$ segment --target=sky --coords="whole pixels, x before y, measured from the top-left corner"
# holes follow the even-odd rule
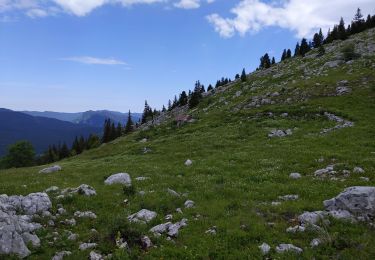
[[[192,89],[197,79],[206,86],[222,77],[232,78],[244,68],[249,72],[259,66],[259,59],[266,51],[278,61],[284,48],[294,49],[295,43],[303,37],[310,38],[320,27],[325,32],[342,17],[348,24],[359,6],[364,15],[375,14],[375,0],[183,0],[0,0],[0,107],[18,110],[73,112],[104,109],[120,111],[142,112],[145,99],[153,107],[159,109],[182,90]]]

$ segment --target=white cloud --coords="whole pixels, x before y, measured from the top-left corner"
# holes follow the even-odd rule
[[[38,8],[34,8],[29,10],[25,13],[30,17],[32,18],[43,17],[48,16],[48,13],[44,10]]]
[[[174,3],[174,6],[178,8],[187,9],[195,9],[200,7],[201,5],[201,0],[179,0],[179,1]],[[207,0],[205,1],[209,4],[214,2],[216,0]]]
[[[225,18],[215,13],[207,16],[207,20],[213,25],[215,29],[222,37],[227,38],[234,36],[237,33],[242,36],[249,32],[253,34],[266,27],[275,26],[291,30],[296,33],[296,37],[310,37],[317,29],[321,28],[325,31],[334,24],[338,23],[341,15],[347,23],[352,19],[356,8],[360,7],[365,15],[375,12],[375,7],[374,0],[303,0],[283,0],[271,2],[266,2],[259,0],[241,0],[230,12],[235,16],[232,18]]]
[[[200,0],[180,0],[180,1],[175,3],[174,6],[178,8],[187,9],[192,9],[199,8],[200,6]]]
[[[112,58],[100,58],[88,56],[79,56],[77,57],[70,57],[61,59],[61,60],[77,62],[79,63],[93,65],[127,65],[127,63],[123,61]]]

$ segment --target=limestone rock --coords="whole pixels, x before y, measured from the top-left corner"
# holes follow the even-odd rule
[[[102,255],[101,254],[94,252],[96,251],[91,251],[89,255],[89,259],[92,260],[102,260],[104,259]]]
[[[83,250],[81,251],[85,250],[93,248],[94,248],[98,245],[95,243],[82,243],[81,245],[80,243],[79,250]]]
[[[38,172],[41,173],[46,174],[55,172],[63,170],[62,169],[62,167],[58,165],[56,165],[46,168],[43,169]]]
[[[264,243],[258,247],[260,248],[260,249],[263,255],[267,255],[270,251],[271,247],[266,243]]]
[[[116,184],[122,184],[127,186],[131,186],[131,179],[129,174],[127,173],[119,173],[112,175],[105,180],[105,184],[109,185]]]
[[[185,208],[193,208],[195,204],[194,201],[190,200],[187,200],[184,204]]]
[[[292,179],[297,179],[301,178],[301,174],[299,173],[292,173],[288,176]]]
[[[53,260],[61,260],[66,256],[68,256],[72,254],[70,251],[60,251],[62,252],[57,252],[52,259]]]
[[[128,220],[131,222],[141,222],[146,223],[150,221],[156,217],[157,215],[157,213],[156,212],[145,209],[140,210],[140,211],[129,216],[128,215]]]
[[[86,218],[95,219],[97,218],[96,214],[91,211],[86,211],[82,212],[80,211],[76,211],[74,214],[75,217],[82,218]]]
[[[289,252],[288,251],[294,252],[298,254],[302,253],[304,251],[301,248],[297,247],[292,244],[281,244],[276,247],[276,252],[279,253]]]
[[[325,209],[329,211],[346,211],[350,214],[354,215],[357,219],[362,220],[369,220],[375,217],[375,187],[365,186],[355,186],[344,189],[344,191],[334,198],[327,200],[323,202]]]
[[[185,166],[190,166],[194,163],[189,159],[185,161]]]

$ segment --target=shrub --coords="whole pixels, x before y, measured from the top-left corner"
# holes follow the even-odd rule
[[[354,44],[347,44],[347,45],[343,47],[341,51],[343,55],[343,57],[345,61],[349,61],[358,58],[360,55],[356,53],[355,54],[355,49]]]

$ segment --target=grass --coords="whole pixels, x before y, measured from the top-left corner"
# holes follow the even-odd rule
[[[326,76],[313,76],[309,79],[299,78],[301,72],[298,68],[304,61],[298,58],[281,65],[289,67],[287,76],[275,79],[270,76],[251,75],[246,84],[236,83],[225,92],[206,98],[192,113],[197,122],[177,128],[170,123],[124,137],[78,156],[59,162],[63,168],[61,172],[45,175],[37,174],[41,167],[4,170],[0,172],[0,194],[27,194],[44,190],[53,185],[63,188],[76,187],[84,183],[94,187],[98,195],[94,197],[75,196],[69,199],[57,202],[51,194],[55,212],[57,203],[61,203],[68,213],[56,221],[56,227],[47,227],[38,233],[42,241],[42,247],[34,251],[29,259],[50,259],[57,251],[68,250],[73,253],[68,259],[85,259],[90,251],[78,251],[79,242],[98,242],[98,251],[104,254],[112,253],[115,259],[137,258],[150,259],[263,259],[258,246],[265,242],[273,247],[269,257],[280,259],[372,259],[375,254],[375,231],[363,223],[355,224],[332,220],[325,233],[308,232],[296,234],[286,233],[285,229],[293,224],[295,218],[305,211],[323,210],[322,201],[334,197],[346,187],[357,185],[375,185],[375,87],[374,68],[365,64],[375,64],[375,56],[357,59],[352,66],[344,65],[336,69],[327,70]],[[153,226],[165,222],[164,215],[172,213],[175,222],[185,217],[189,219],[188,226],[181,230],[179,237],[172,242],[164,238],[151,238],[157,247],[146,251],[142,250],[137,240]],[[280,103],[234,112],[233,108],[244,105],[255,95],[263,95],[268,92],[280,91],[281,87],[285,89],[285,97],[294,96],[297,100],[307,93],[308,99],[290,104]],[[342,167],[352,170],[357,165],[363,167],[370,182],[359,180],[360,175],[352,174],[343,181],[320,180],[313,177],[314,170],[326,167],[329,163],[338,163]],[[323,135],[319,134],[320,130],[336,125],[319,114],[329,111],[355,122],[355,127],[342,129]],[[157,218],[147,225],[127,223],[127,216],[144,208],[158,212]],[[105,177],[118,172],[128,172],[133,179],[134,188],[125,188],[120,185],[106,186],[104,182]],[[76,227],[63,226],[59,221],[71,217],[76,210],[91,210],[99,217],[94,220],[77,219]],[[305,250],[299,257],[293,254],[278,254],[273,250],[279,243],[291,243]],[[337,82],[346,78],[353,90],[352,94],[338,97],[327,95],[334,92]],[[281,129],[294,128],[293,136],[269,139],[267,134],[272,128]],[[284,202],[279,206],[270,205],[279,195],[299,194],[300,200]],[[118,232],[131,246],[131,251],[116,249],[115,241]],[[319,68],[331,56],[327,54],[320,58],[314,59],[305,58],[312,68]],[[309,246],[312,239],[317,237],[324,238],[328,242],[314,249]],[[69,241],[63,234],[65,229],[79,234],[78,241]],[[187,197],[175,198],[167,192],[168,187],[180,193],[187,193]],[[185,199],[195,200],[195,208],[183,209]],[[303,177],[293,181],[288,177],[291,172],[300,172]],[[217,235],[209,235],[204,232],[212,226],[217,226]],[[49,245],[53,240],[51,233],[58,231],[61,238]],[[190,168],[183,164],[188,158],[194,162]],[[144,181],[134,181],[139,176],[151,177]],[[152,152],[143,155],[143,147],[151,148]],[[238,90],[244,91],[240,97],[232,98]],[[175,213],[176,208],[182,208],[183,214]],[[149,138],[147,143],[138,142],[145,137]],[[252,84],[260,87],[254,89],[245,86]],[[280,116],[284,111],[290,115],[285,118]],[[316,160],[322,157],[326,160],[321,163]],[[267,112],[273,112],[274,117],[267,116]],[[144,196],[139,195],[139,191],[146,191]],[[97,234],[90,232],[95,227]],[[202,109],[210,106],[206,113]],[[223,97],[228,103],[220,102]],[[122,203],[126,199],[130,201],[126,204]]]

